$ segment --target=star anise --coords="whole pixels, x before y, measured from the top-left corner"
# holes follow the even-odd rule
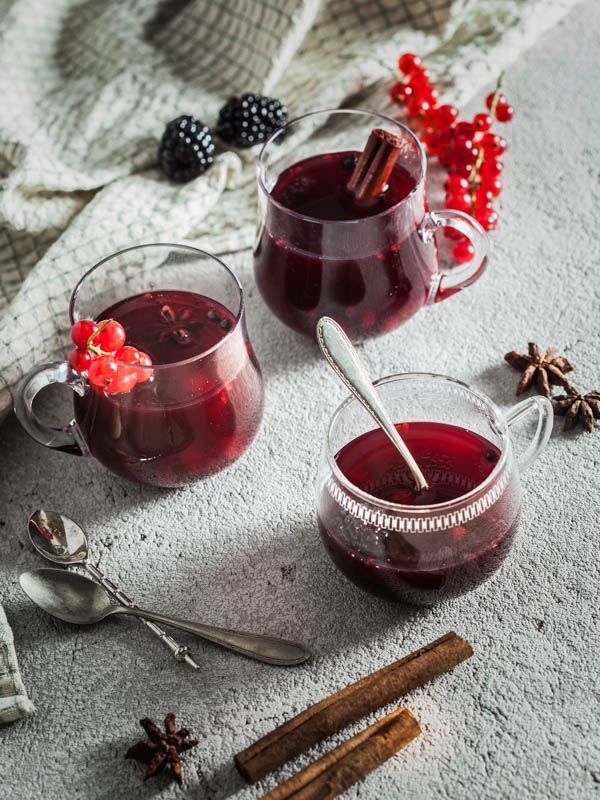
[[[203,322],[192,318],[193,308],[173,309],[168,304],[162,304],[159,313],[159,323],[154,325],[150,326],[149,331],[152,335],[157,337],[160,344],[171,338],[179,344],[186,344],[191,341],[191,332],[203,326]]]
[[[172,771],[178,784],[182,786],[181,759],[181,754],[199,744],[199,740],[189,740],[189,730],[185,728],[175,731],[175,714],[171,712],[164,718],[165,734],[161,731],[153,720],[149,718],[140,719],[140,724],[146,732],[150,741],[141,740],[128,749],[125,758],[132,758],[147,764],[144,781],[160,772],[167,764],[171,765]]]
[[[520,354],[514,351],[505,354],[504,358],[511,366],[518,370],[523,371],[523,375],[516,389],[516,395],[520,394],[532,385],[534,381],[539,393],[550,398],[550,384],[560,386],[566,389],[570,388],[570,382],[564,373],[574,370],[575,368],[565,357],[557,356],[558,351],[556,347],[551,347],[546,350],[541,350],[535,343],[531,342],[528,345],[528,355]]]
[[[563,431],[569,431],[579,422],[590,433],[594,431],[594,418],[600,419],[600,390],[595,390],[583,395],[572,387],[568,387],[567,394],[556,396],[552,400],[555,413],[565,417]]]

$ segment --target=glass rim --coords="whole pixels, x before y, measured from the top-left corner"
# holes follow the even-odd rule
[[[362,222],[366,219],[374,220],[384,216],[393,211],[412,198],[424,181],[426,169],[426,158],[424,148],[418,137],[403,123],[391,117],[369,109],[332,108],[313,111],[294,118],[273,132],[264,143],[257,157],[256,166],[257,182],[261,190],[269,200],[279,209],[297,219],[319,224],[351,226]],[[368,217],[362,217],[350,220],[325,220],[296,212],[276,200],[266,186],[262,175],[266,152],[270,144],[276,140],[278,136],[284,136],[293,125],[318,115],[345,114],[365,115],[378,118],[399,128],[408,135],[416,146],[420,157],[420,168],[418,178],[412,190],[404,197],[392,206]]]
[[[117,251],[102,259],[84,273],[75,286],[72,292],[69,303],[69,317],[71,326],[76,322],[75,309],[78,293],[86,280],[99,268],[108,262],[125,254],[140,250],[147,250],[151,248],[168,248],[187,251],[210,259],[226,270],[233,279],[238,291],[240,306],[233,325],[226,335],[211,347],[195,355],[179,361],[162,364],[146,366],[142,365],[134,365],[136,369],[159,371],[188,365],[213,353],[224,344],[237,329],[244,316],[245,308],[245,300],[242,286],[235,272],[219,257],[209,252],[190,245],[162,242],[134,245]],[[119,361],[115,359],[116,363],[131,368],[131,363]]]
[[[413,379],[428,378],[438,382],[443,381],[456,384],[483,403],[493,413],[493,422],[497,425],[502,437],[503,445],[500,458],[488,476],[470,491],[452,500],[442,503],[418,506],[396,503],[379,498],[365,491],[353,483],[346,477],[337,464],[331,444],[333,430],[343,411],[351,404],[360,402],[351,394],[333,412],[327,431],[327,461],[330,469],[338,482],[349,492],[361,500],[384,509],[412,516],[446,513],[471,502],[476,496],[485,492],[501,475],[506,465],[511,449],[511,442],[508,433],[508,425],[500,410],[491,399],[462,381],[442,374],[425,372],[395,373],[372,382],[374,387]]]

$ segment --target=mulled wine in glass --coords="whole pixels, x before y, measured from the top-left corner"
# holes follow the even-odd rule
[[[427,605],[468,592],[487,580],[500,566],[511,549],[517,530],[521,506],[519,472],[541,452],[550,434],[553,419],[551,403],[541,395],[520,402],[504,417],[491,401],[459,381],[433,374],[404,374],[383,379],[375,385],[398,430],[426,478],[430,488],[418,492],[411,473],[384,432],[373,425],[356,400],[347,400],[333,415],[319,475],[317,508],[319,529],[329,555],[344,574],[362,588],[390,600]],[[517,461],[513,453],[509,428],[532,412],[539,414],[537,430],[527,452]]]
[[[256,283],[267,305],[286,325],[313,337],[317,320],[324,315],[334,318],[354,342],[395,329],[425,305],[439,301],[469,285],[483,273],[488,246],[485,232],[472,217],[457,211],[428,212],[425,195],[425,155],[419,139],[403,124],[379,114],[356,110],[331,110],[311,113],[297,119],[274,133],[263,147],[258,160],[260,222],[254,256]],[[398,140],[399,155],[381,190],[364,203],[347,187],[360,155],[374,128]],[[433,233],[444,225],[468,237],[474,246],[474,255],[469,265],[441,266]],[[319,148],[309,136],[317,129]]]
[[[137,366],[140,377],[131,391],[109,392],[63,362],[36,368],[23,380],[16,398],[16,413],[26,430],[41,443],[77,454],[91,454],[112,471],[133,481],[167,487],[183,485],[218,472],[237,458],[250,445],[259,427],[263,408],[263,386],[260,370],[247,336],[242,289],[234,273],[218,258],[191,247],[157,244],[132,248],[108,257],[87,273],[75,288],[70,303],[71,324],[82,319],[118,321],[126,331],[126,345],[149,354],[153,366]],[[31,408],[36,391],[49,382],[67,383],[74,391],[74,421],[64,430],[49,429],[41,424]]]

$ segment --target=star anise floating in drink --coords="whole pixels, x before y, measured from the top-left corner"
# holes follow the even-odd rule
[[[558,355],[558,348],[550,347],[545,350],[539,348],[537,344],[529,342],[527,355],[511,351],[504,356],[505,360],[514,368],[524,373],[517,387],[516,394],[520,394],[535,383],[538,392],[549,398],[551,394],[550,385],[557,385],[566,389],[570,389],[570,382],[565,373],[572,371],[576,368],[564,357]]]
[[[563,431],[570,431],[578,422],[590,433],[594,431],[594,418],[600,419],[600,390],[594,390],[584,395],[572,387],[568,387],[567,394],[557,396],[552,399],[555,414],[565,417]]]
[[[150,741],[141,740],[128,749],[125,758],[132,758],[147,764],[144,781],[160,772],[168,764],[170,765],[174,776],[178,784],[182,786],[181,754],[199,744],[199,740],[189,740],[189,729],[183,728],[177,731],[175,724],[175,714],[171,712],[164,718],[165,732],[163,733],[152,719],[144,718],[140,720],[140,724],[146,732]]]

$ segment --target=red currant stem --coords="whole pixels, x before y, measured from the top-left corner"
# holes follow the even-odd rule
[[[96,331],[91,334],[86,343],[86,349],[92,349],[96,350],[97,348],[92,347],[92,342],[101,331],[109,325],[114,320],[110,319],[103,322],[103,323]]]
[[[505,73],[503,69],[498,78],[495,90],[490,109],[490,116],[494,119],[496,109],[499,99],[500,95],[500,91],[503,81]]]
[[[112,357],[113,354],[107,351],[104,351],[98,347],[94,345],[88,344],[86,349],[94,353],[99,356],[107,356]]]
[[[478,155],[474,166],[473,173],[471,181],[471,197],[472,211],[474,211],[476,203],[476,194],[478,183],[478,176],[479,170],[484,159],[484,152],[483,147],[480,146],[478,149]]]
[[[476,205],[476,193],[478,184],[479,170],[484,159],[484,152],[483,147],[480,146],[477,158],[474,167],[471,180],[471,193],[472,213],[475,209]],[[490,110],[490,116],[494,117],[499,98],[502,85],[505,73],[503,69],[498,77]]]

